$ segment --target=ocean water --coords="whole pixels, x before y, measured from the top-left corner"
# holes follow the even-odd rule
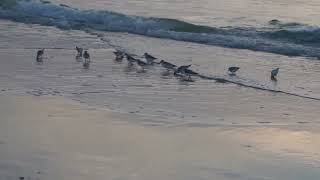
[[[235,2],[224,5],[218,2],[161,2],[117,2],[110,2],[106,4],[94,1],[89,3],[73,1],[73,2],[54,3],[18,0],[15,5],[6,5],[6,1],[4,1],[3,9],[0,13],[0,17],[26,23],[38,23],[44,25],[50,25],[65,29],[87,29],[103,31],[125,32],[154,37],[171,39],[225,47],[230,48],[247,49],[255,51],[259,51],[291,56],[301,56],[316,59],[320,59],[319,46],[319,38],[320,30],[316,23],[317,18],[316,14],[318,5],[312,2],[302,3],[307,5],[301,7],[302,2],[285,2],[279,4],[277,9],[277,3],[272,3],[266,9],[265,7],[267,3],[263,1],[253,2]],[[289,8],[286,6],[298,7],[291,13],[287,12]],[[173,10],[164,8],[147,8],[150,7],[164,7],[168,6],[173,8]],[[254,5],[254,7],[237,7],[246,4]],[[299,14],[301,18],[294,16],[288,17],[292,14]],[[198,3],[206,6],[207,8],[198,7]],[[258,11],[259,8],[264,8],[269,11]],[[284,3],[283,12],[279,10]],[[240,12],[233,13],[237,8]],[[140,12],[145,9],[149,10],[146,12]],[[257,11],[250,12],[251,8]],[[101,8],[94,9],[97,5]],[[221,4],[218,8],[215,4]],[[315,19],[311,22],[309,19]],[[284,14],[287,16],[280,16]]]
[[[145,0],[127,1],[123,0],[113,1],[94,0],[90,1],[72,0],[54,0],[53,2],[60,4],[66,4],[76,8],[85,9],[108,10],[130,15],[150,17],[156,17],[176,19],[185,21],[196,24],[208,26],[217,26],[256,27],[258,26],[263,27],[268,25],[268,20],[277,19],[287,23],[299,23],[313,25],[319,25],[319,10],[320,2],[315,0],[294,0],[296,1],[288,0],[271,1],[263,0],[232,0],[228,1],[218,0],[199,0],[201,1],[191,0],[186,1],[180,0],[176,0],[172,1],[168,0]]]

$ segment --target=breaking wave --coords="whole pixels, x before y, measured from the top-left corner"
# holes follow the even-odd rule
[[[305,25],[297,23],[284,23],[278,20],[271,20],[267,28],[250,28],[228,27],[229,28],[217,27],[201,26],[173,19],[147,17],[131,16],[109,11],[85,10],[80,10],[63,4],[57,5],[46,1],[24,0],[19,1],[5,0],[0,0],[0,18],[26,23],[33,23],[50,26],[54,26],[64,29],[72,29],[85,30],[90,29],[102,31],[125,32],[154,37],[171,39],[225,47],[243,49],[273,53],[290,56],[301,56],[320,59],[320,28],[318,27]]]

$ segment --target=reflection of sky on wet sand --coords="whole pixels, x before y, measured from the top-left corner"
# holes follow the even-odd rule
[[[299,155],[287,153],[294,151],[306,156],[318,157],[311,155],[319,150],[318,135],[309,132],[270,128],[209,127],[205,128],[189,127],[153,127],[127,122],[139,117],[135,115],[114,113],[80,104],[57,97],[20,97],[16,98],[0,96],[1,103],[0,108],[2,117],[5,121],[1,123],[0,130],[1,141],[0,148],[1,159],[0,164],[0,175],[12,176],[12,174],[26,175],[43,179],[95,179],[160,180],[191,180],[198,179],[207,180],[211,179],[228,180],[299,180],[303,179],[318,180],[319,174],[318,168],[314,167],[320,163]],[[39,170],[40,174],[34,175]]]
[[[289,156],[300,161],[304,161],[305,163],[312,164],[319,167],[320,157],[320,134],[313,131],[297,130],[291,130],[279,128],[250,128],[248,129],[242,129],[238,132],[237,130],[236,139],[240,139],[246,141],[250,144],[255,144],[257,149],[264,151],[270,152],[282,156]],[[229,135],[233,134],[234,136],[234,131],[224,132]]]

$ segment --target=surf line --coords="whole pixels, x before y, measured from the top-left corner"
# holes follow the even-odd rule
[[[313,97],[301,95],[284,91],[280,90],[277,90],[265,88],[251,85],[246,84],[239,82],[234,81],[223,78],[215,77],[211,77],[199,74],[197,76],[203,79],[211,80],[215,80],[216,82],[225,83],[230,83],[238,85],[244,87],[260,90],[265,91],[276,93],[279,93],[291,96],[293,96],[307,99],[320,101],[320,98]]]
[[[44,49],[59,50],[75,50],[71,48],[55,47],[27,47],[23,48],[17,47],[11,47],[13,48],[9,47],[0,47],[1,50],[5,50],[16,49],[20,50],[18,49],[23,50],[33,50]]]
[[[260,87],[246,84],[239,82],[234,81],[223,78],[208,76],[199,74],[193,76],[197,76],[203,79],[212,80],[214,80],[219,83],[229,83],[236,84],[236,85],[248,88],[250,88],[258,90],[266,91],[274,93],[278,93],[302,98],[307,99],[313,100],[320,101],[320,98],[311,97],[288,92],[280,90],[277,90]],[[122,47],[114,45],[109,41],[102,37],[101,36],[99,33],[91,31],[92,30],[87,29],[85,32],[89,34],[97,36],[101,41],[105,42],[110,46],[113,48],[118,49],[123,49]]]

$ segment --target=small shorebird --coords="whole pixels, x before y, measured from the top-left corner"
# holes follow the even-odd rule
[[[192,75],[200,75],[198,73],[193,71],[194,70],[186,69],[184,71],[185,74]]]
[[[75,46],[77,47],[75,47],[77,51],[77,55],[78,57],[82,57],[83,53],[83,48],[79,47]]]
[[[161,60],[159,64],[163,67],[169,69],[174,70],[177,66],[169,62],[162,60]]]
[[[149,65],[153,64],[155,59],[158,59],[156,58],[151,55],[147,53],[144,53],[144,57],[147,61],[147,62]]]
[[[179,73],[185,74],[186,70],[187,69],[192,65],[190,64],[191,65],[186,65],[178,67],[175,71],[174,74],[177,75]]]
[[[277,76],[279,72],[279,68],[275,68],[277,69],[273,69],[271,72],[271,78],[272,80],[276,80],[276,76]]]
[[[190,77],[192,76],[188,74],[184,74],[180,76],[180,81],[189,82],[194,82],[194,80]]]
[[[144,67],[150,65],[145,62],[139,59],[136,59],[135,61],[137,64],[137,69],[138,67],[137,71],[138,70],[137,72],[141,73],[146,72],[144,68]]]
[[[139,59],[136,59],[136,62],[139,66],[144,67],[142,66],[146,66],[149,64]]]
[[[230,67],[229,66],[228,71],[232,73],[229,75],[235,75],[235,73],[241,68],[239,67]]]
[[[119,50],[117,50],[112,53],[114,53],[116,57],[115,60],[118,61],[122,61],[125,55],[125,53]]]
[[[91,59],[90,58],[90,54],[86,51],[84,51],[83,58],[84,56],[84,60],[83,67],[88,68],[90,64]]]
[[[83,58],[84,56],[85,60],[90,60],[90,53],[89,55],[88,51],[84,51]]]
[[[138,60],[134,58],[130,55],[126,53],[125,55],[128,62],[129,67],[130,66],[131,66],[135,65],[133,64]]]
[[[37,51],[36,61],[39,62],[43,62],[43,57],[45,48],[44,50],[44,48],[42,49]]]

